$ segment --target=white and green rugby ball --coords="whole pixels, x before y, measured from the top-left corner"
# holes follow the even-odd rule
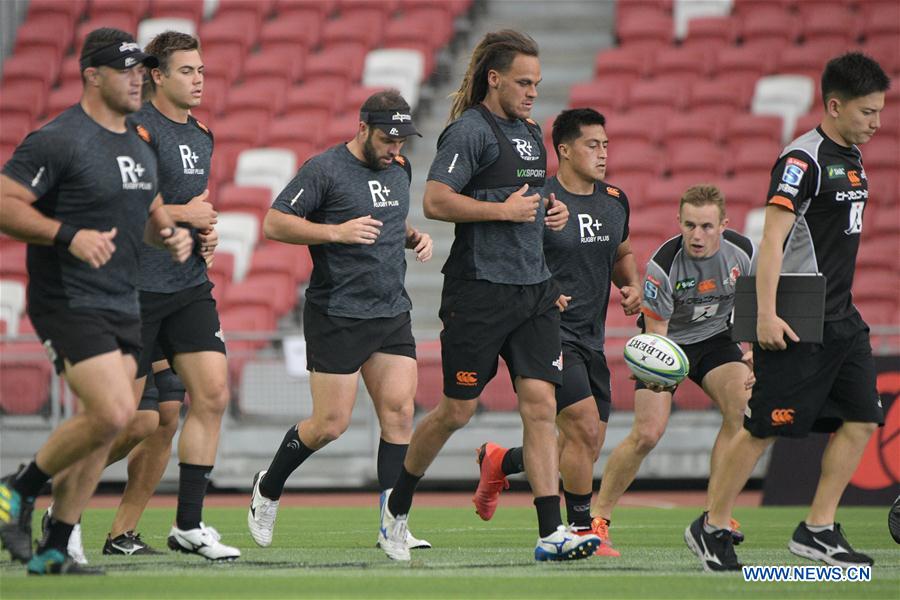
[[[665,336],[654,334],[643,333],[630,338],[624,347],[624,356],[626,363],[637,379],[647,384],[657,384],[665,386],[673,386],[679,384],[688,374],[690,367],[689,360],[680,346]]]

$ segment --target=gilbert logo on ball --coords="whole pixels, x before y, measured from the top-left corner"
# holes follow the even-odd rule
[[[662,335],[644,333],[633,337],[626,343],[624,350],[624,356],[626,363],[637,379],[643,382],[669,386],[678,384],[687,376],[690,367],[688,358],[680,347],[673,341]]]

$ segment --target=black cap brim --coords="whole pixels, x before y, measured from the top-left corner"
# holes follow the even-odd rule
[[[373,123],[372,126],[376,127],[386,134],[393,137],[408,137],[414,135],[421,137],[423,137],[412,123],[394,124]]]
[[[121,70],[135,67],[139,64],[143,64],[147,69],[157,68],[159,65],[159,60],[154,56],[140,51],[136,51],[131,53],[117,57],[116,59],[105,65],[112,68]]]

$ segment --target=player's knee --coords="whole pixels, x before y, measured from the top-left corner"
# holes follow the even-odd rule
[[[154,374],[155,383],[158,391],[160,401],[184,401],[186,391],[184,385],[180,378],[173,372],[171,368],[169,368]]]
[[[154,434],[161,439],[168,441],[173,439],[179,424],[179,416],[180,410],[176,410],[168,411],[162,409],[163,404],[161,407],[159,415],[159,423]],[[177,407],[180,409],[180,403]]]
[[[647,454],[655,448],[662,436],[664,429],[660,427],[652,426],[647,426],[636,429],[632,434],[635,447],[638,453],[643,455]]]
[[[592,420],[582,419],[573,424],[567,428],[566,435],[569,442],[577,445],[582,453],[592,456],[595,462],[599,456],[600,448],[599,423],[596,419]]]
[[[450,430],[454,431],[463,427],[469,422],[477,407],[477,401],[461,401],[444,398],[438,408],[438,416],[443,426]]]
[[[208,383],[196,400],[192,395],[192,399],[191,410],[198,410],[219,416],[223,415],[227,408],[230,396],[227,381]]]
[[[126,432],[133,445],[135,445],[155,432],[159,424],[159,414],[155,411],[146,411],[142,410],[136,412],[126,428]]]
[[[317,449],[336,440],[346,431],[349,426],[350,418],[341,416],[333,416],[324,419],[320,419],[313,422],[313,427],[309,428],[313,438],[313,443]]]
[[[91,419],[93,423],[94,434],[98,441],[105,442],[116,437],[121,432],[129,427],[130,423],[136,412],[135,407],[132,402],[122,402],[108,405],[105,409],[93,412]]]

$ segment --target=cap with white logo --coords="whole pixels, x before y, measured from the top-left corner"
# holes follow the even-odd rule
[[[395,111],[373,111],[369,112],[363,111],[360,114],[360,120],[368,124],[373,125],[381,130],[388,135],[396,137],[407,137],[411,135],[415,135],[422,137],[412,122],[412,115],[407,112],[393,110]]]
[[[107,66],[116,69],[127,69],[143,63],[147,68],[156,68],[159,64],[158,59],[154,56],[144,53],[135,41],[124,41],[116,42],[98,49],[80,59],[80,67],[82,71],[90,67]]]

